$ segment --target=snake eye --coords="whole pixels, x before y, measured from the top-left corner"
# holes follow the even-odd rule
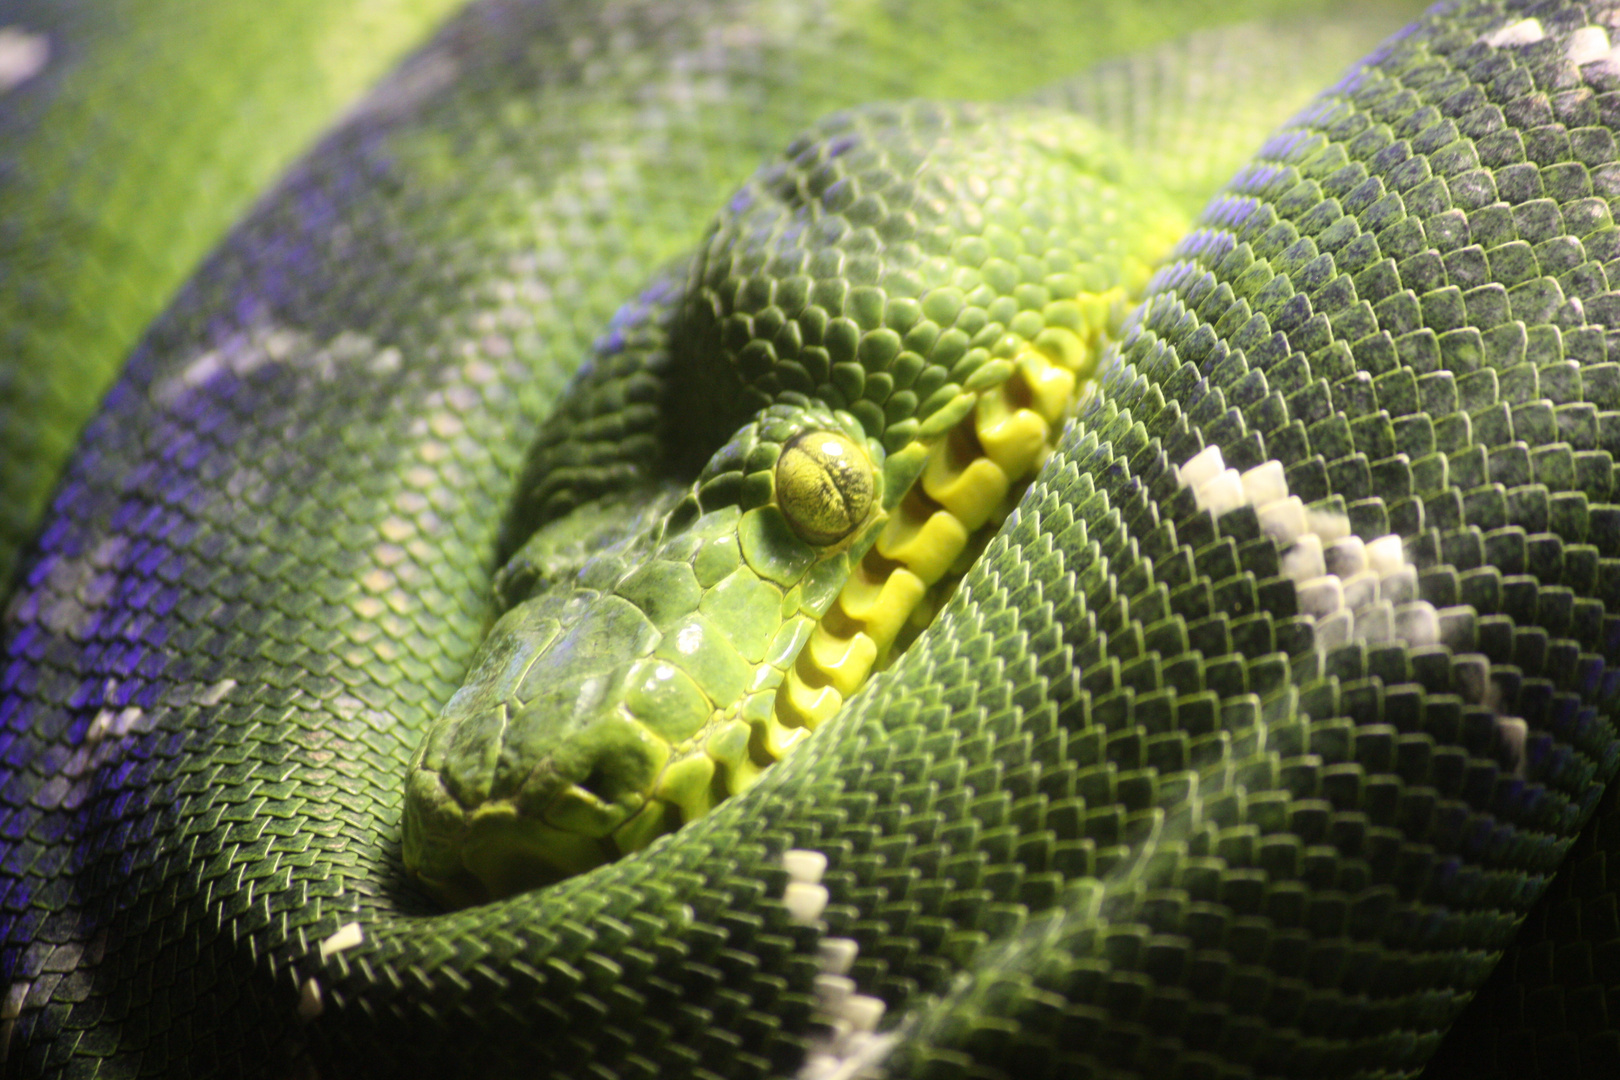
[[[874,500],[874,483],[871,465],[865,452],[848,438],[835,433],[819,431],[800,434],[785,444],[775,466],[776,501],[781,511],[800,538],[813,545],[826,546],[845,538],[866,519]]]

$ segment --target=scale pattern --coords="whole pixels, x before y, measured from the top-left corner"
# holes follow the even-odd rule
[[[1421,1020],[1392,1035],[1379,1011],[1441,1019],[1488,968],[1490,952],[1445,952],[1497,949],[1586,816],[1614,765],[1613,730],[1601,707],[1613,692],[1611,591],[1616,562],[1613,453],[1608,266],[1617,242],[1603,179],[1614,170],[1613,136],[1602,123],[1609,77],[1602,65],[1582,69],[1568,35],[1594,25],[1585,9],[1506,13],[1497,8],[1395,43],[1281,130],[1215,201],[1156,282],[1122,350],[1129,364],[1106,383],[1094,426],[1129,536],[1102,550],[1137,573],[1129,610],[1140,634],[1085,676],[1127,722],[1149,701],[1140,729],[1185,741],[1186,662],[1178,622],[1201,640],[1201,675],[1229,706],[1254,693],[1255,725],[1221,720],[1233,740],[1246,736],[1287,794],[1256,819],[1231,806],[1206,823],[1193,795],[1158,866],[1099,892],[1094,911],[1128,904],[1134,926],[1111,927],[1090,914],[1050,920],[1013,948],[1007,967],[1050,975],[962,991],[974,1022],[942,1027],[942,1040],[987,1039],[1032,1062],[1070,1049],[1106,1066],[1174,1069],[1198,1042],[1229,1057],[1241,1046],[1265,1072],[1411,1068],[1435,1043]],[[1352,640],[1324,648],[1275,592],[1275,548],[1242,510],[1204,523],[1172,467],[1211,442],[1238,468],[1279,460],[1296,495],[1345,515],[1363,538],[1399,532],[1418,567],[1418,595],[1440,610],[1440,641]],[[1572,1030],[1589,1033],[1604,971],[1569,962]],[[1614,1065],[1613,1040],[1600,1034],[1573,1052],[1521,1059],[1603,1073]],[[1504,48],[1481,39],[1537,13],[1539,40]],[[1131,1038],[1087,1051],[1123,1006],[1140,1025]],[[1522,761],[1500,736],[1500,716],[1524,717],[1532,733]],[[1224,537],[1231,554],[1187,582],[1188,545],[1209,559]],[[1268,930],[1246,965],[1238,947],[1244,922]],[[1337,866],[1312,865],[1312,830],[1338,850]],[[1541,1011],[1520,1021],[1533,1030],[1563,989],[1543,986]],[[1072,1024],[1076,995],[1098,1010],[1084,1025]],[[1601,891],[1591,931],[1606,943]],[[1075,959],[1094,959],[1076,994]],[[1213,872],[1190,856],[1216,856],[1226,870]],[[1158,566],[1179,571],[1152,592]],[[1521,961],[1525,979],[1554,980]]]
[[[932,630],[801,749],[740,798],[647,852],[542,893],[441,916],[398,879],[398,776],[431,707],[448,696],[475,642],[498,523],[470,508],[501,498],[523,437],[610,306],[684,245],[638,228],[648,220],[702,220],[695,181],[649,205],[637,168],[708,178],[713,163],[680,155],[686,74],[706,53],[680,24],[642,32],[668,64],[668,127],[613,156],[615,121],[525,111],[530,62],[501,47],[521,30],[555,32],[561,85],[632,41],[560,32],[545,19],[461,23],[430,58],[495,57],[482,81],[346,127],[263,204],[150,333],[72,465],[7,618],[1,704],[5,1070],[20,1075],[453,1073],[709,1077],[790,1074],[822,1031],[817,982],[828,941],[855,941],[850,980],[902,1018],[891,1075],[1413,1075],[1574,843],[1576,860],[1482,1007],[1523,1068],[1604,1075],[1614,1043],[1594,1023],[1616,937],[1597,883],[1613,824],[1574,842],[1615,765],[1612,595],[1619,577],[1620,364],[1609,361],[1613,77],[1590,45],[1606,9],[1485,3],[1433,14],[1293,120],[1217,200],[1154,283],[1105,386]],[[1238,468],[1280,461],[1290,489],[1367,539],[1402,534],[1436,640],[1418,645],[1365,628],[1329,642],[1251,506],[1216,515],[1179,483],[1178,465],[1210,445]],[[825,854],[825,906],[804,917],[782,858],[798,848]],[[776,136],[739,106],[740,157],[762,156]],[[487,168],[450,176],[445,161],[476,150]]]
[[[250,6],[211,5],[205,12],[170,0],[6,0],[0,7],[0,156],[6,164],[0,175],[0,260],[9,270],[0,281],[0,337],[7,361],[0,373],[0,488],[0,581],[10,588],[19,548],[31,537],[70,449],[129,351],[221,235],[362,89],[397,63],[459,0],[301,0],[279,7],[277,33],[262,33],[264,15]]]

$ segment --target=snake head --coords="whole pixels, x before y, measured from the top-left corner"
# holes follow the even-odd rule
[[[744,787],[807,730],[786,730],[772,709],[776,689],[816,620],[824,614],[882,519],[883,476],[871,466],[879,451],[850,419],[818,407],[775,406],[728,443],[684,494],[668,487],[627,518],[566,514],[539,530],[512,561],[549,571],[527,576],[529,590],[494,624],[466,682],[445,706],[415,756],[407,782],[406,863],[429,888],[453,903],[503,895],[555,881],[638,849]],[[570,574],[543,560],[559,551],[589,553]]]

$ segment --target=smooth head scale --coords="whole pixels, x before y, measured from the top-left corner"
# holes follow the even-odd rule
[[[448,703],[416,754],[407,780],[405,863],[444,900],[463,903],[534,887],[637,850],[741,789],[826,719],[925,627],[1044,460],[1066,413],[1090,383],[1105,335],[1185,223],[1130,175],[1106,140],[1072,115],[915,103],[836,115],[794,143],[731,198],[695,259],[664,274],[617,318],[529,453],[496,590],[500,611],[461,691]]]

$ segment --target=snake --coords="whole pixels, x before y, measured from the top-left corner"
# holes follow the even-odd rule
[[[1186,8],[928,12],[850,6],[479,3],[451,15],[427,3],[394,14],[430,37],[299,158],[297,127],[232,196],[200,210],[183,182],[158,216],[116,167],[82,210],[74,140],[50,141],[79,56],[116,56],[127,10],[21,9],[0,37],[6,138],[27,151],[0,187],[8,213],[7,504],[0,839],[0,1059],[11,1076],[1288,1076],[1613,1075],[1620,1048],[1606,1005],[1616,982],[1614,735],[1620,366],[1606,358],[1620,304],[1611,290],[1620,19],[1604,4],[1443,2],[1308,98],[1369,43],[1324,62],[1303,33],[1151,49],[1205,16]],[[95,226],[127,214],[175,253],[167,281]],[[117,367],[103,398],[61,403],[60,363]],[[413,38],[401,29],[365,53],[376,76]],[[344,96],[290,76],[275,92],[306,103]],[[1227,94],[1264,121],[1192,111]],[[1139,50],[1065,82],[1084,60]],[[112,109],[138,126],[139,94]]]

